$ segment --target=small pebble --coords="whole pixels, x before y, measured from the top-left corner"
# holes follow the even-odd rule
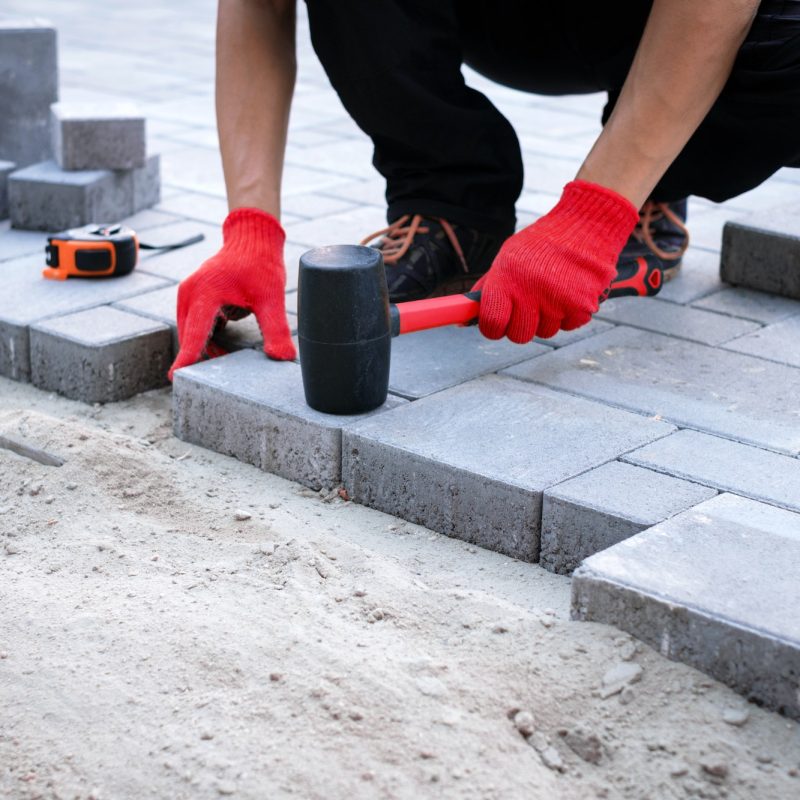
[[[281,673],[273,672],[269,674],[269,678],[271,682],[279,682],[282,678],[283,677]]]
[[[240,510],[236,510],[234,513],[234,519],[237,521],[245,521],[251,519],[252,515],[246,511]]]
[[[213,733],[208,731],[203,731],[200,736],[201,740],[211,740],[215,737]]]
[[[705,773],[713,777],[720,778],[724,778],[728,775],[729,769],[728,764],[718,756],[708,756],[700,761],[700,766]]]
[[[8,541],[5,545],[5,552],[9,555],[15,555],[20,553],[19,548],[14,544]]]
[[[357,588],[353,591],[353,595],[356,597],[362,597],[366,596],[367,593],[365,589],[361,587]]]
[[[220,782],[217,786],[217,790],[220,795],[225,796],[229,796],[235,794],[236,788],[234,784],[230,782]]]
[[[73,482],[71,482],[66,484],[65,488],[70,491],[74,490],[78,488],[78,484]]]
[[[528,738],[535,732],[535,723],[532,713],[528,711],[520,710],[513,716],[513,722],[516,728],[523,737]]]
[[[379,608],[375,608],[369,613],[366,620],[370,623],[383,620],[385,618],[385,614],[383,610]]]
[[[723,721],[730,725],[739,727],[744,725],[748,721],[750,714],[749,709],[745,708],[728,708],[723,711],[722,716]]]

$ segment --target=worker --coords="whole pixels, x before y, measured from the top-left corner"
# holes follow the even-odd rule
[[[642,260],[669,276],[676,270],[687,241],[686,200],[691,194],[720,202],[756,187],[781,167],[800,164],[800,0],[632,0],[625,2],[538,3],[512,0],[306,0],[312,44],[347,112],[374,143],[374,165],[386,180],[387,226],[376,245],[383,251],[391,300],[403,301],[459,290],[476,281],[482,290],[479,323],[483,335],[522,343],[586,325],[615,276],[633,279]],[[223,248],[180,285],[178,303],[179,353],[172,370],[214,354],[209,340],[215,325],[253,311],[263,332],[265,354],[279,360],[296,356],[285,314],[284,232],[279,221],[281,176],[296,69],[294,0],[218,0],[216,89],[217,121],[230,212],[223,225]],[[462,64],[507,87],[547,95],[607,91],[602,131],[551,211],[515,234],[515,203],[522,188],[523,164],[514,128],[483,94],[465,85]]]

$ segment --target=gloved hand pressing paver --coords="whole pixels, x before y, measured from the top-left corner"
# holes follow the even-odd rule
[[[278,360],[293,360],[296,355],[286,316],[285,297],[286,272],[283,257],[285,233],[277,219],[266,212],[253,208],[237,208],[230,213],[223,224],[223,248],[180,284],[178,295],[177,319],[180,350],[169,372],[170,380],[176,370],[197,362],[205,355],[211,356],[220,355],[223,351],[209,340],[217,325],[231,319],[238,319],[251,311],[255,314],[264,339],[264,352],[271,358]]]
[[[576,180],[566,185],[558,203],[550,212],[526,228],[512,236],[503,244],[489,271],[473,288],[482,290],[479,321],[480,330],[487,338],[498,339],[506,335],[513,342],[524,344],[535,337],[548,338],[554,336],[560,329],[573,330],[589,322],[616,273],[616,264],[621,251],[638,220],[638,211],[630,201],[614,191],[588,181]]]

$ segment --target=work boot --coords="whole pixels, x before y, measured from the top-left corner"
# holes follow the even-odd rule
[[[387,227],[368,236],[360,244],[367,245],[377,238],[381,237],[374,247],[382,252],[386,270],[390,302],[402,302],[469,291],[474,283],[489,269],[505,237],[481,232],[461,225],[450,223],[444,218],[409,214],[399,218]]]
[[[606,296],[614,297],[627,296],[645,296],[657,294],[664,282],[673,278],[679,271],[682,257],[689,244],[689,234],[685,223],[687,215],[687,199],[668,203],[661,203],[648,200],[639,212],[639,221],[620,255],[617,266],[617,273]]]

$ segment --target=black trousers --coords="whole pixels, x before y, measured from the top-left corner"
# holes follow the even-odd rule
[[[523,167],[519,144],[512,126],[483,94],[466,86],[460,70],[463,62],[498,83],[528,92],[555,95],[607,91],[610,98],[603,117],[608,118],[628,72],[651,7],[650,0],[610,3],[587,0],[550,3],[515,0],[307,0],[313,46],[349,114],[374,143],[374,165],[387,181],[388,221],[410,212],[437,215],[483,230],[506,234],[514,231],[514,206],[522,187]],[[719,202],[757,186],[784,165],[800,165],[800,0],[763,0],[754,24],[737,57],[731,76],[715,105],[653,192],[653,199],[669,201],[695,194]]]

